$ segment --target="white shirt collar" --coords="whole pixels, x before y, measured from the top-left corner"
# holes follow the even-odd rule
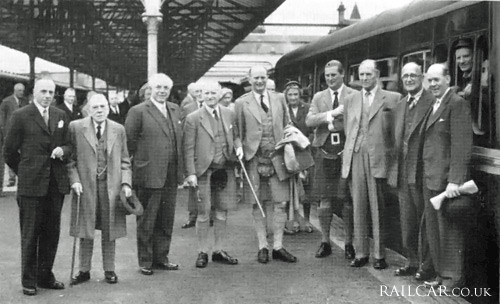
[[[441,97],[441,98],[436,99],[436,103],[440,103],[444,98],[450,90],[450,88],[447,88],[447,89]]]
[[[104,131],[106,127],[106,120],[105,120],[100,124],[101,128],[101,134],[104,134]],[[95,122],[93,118],[91,118],[94,128],[96,135],[97,133],[97,128],[98,124]]]
[[[407,103],[411,97],[415,98],[414,99],[415,104],[419,102],[418,101],[420,98],[423,92],[423,88],[422,86],[421,90],[414,95],[412,96],[412,95],[408,93],[407,98]]]
[[[330,88],[328,88],[330,92],[331,97],[332,95],[332,101],[334,97],[334,95],[335,97],[334,92],[338,92],[338,95],[340,99],[340,95],[341,95],[344,88],[344,84],[343,84],[336,90],[334,90]]]
[[[206,103],[204,103],[204,107],[209,114],[213,117],[214,117],[213,111],[216,110],[218,117],[220,117],[220,111],[218,103],[214,108],[209,107]]]
[[[268,93],[267,91],[264,91],[263,94],[258,93],[254,91],[252,91],[254,95],[255,98],[259,104],[260,106],[260,96],[262,95],[264,96],[263,100],[266,105],[269,106]]]
[[[46,108],[47,110],[48,113],[50,111],[48,111],[50,106],[49,106],[45,108],[42,106],[36,101],[34,101],[34,103],[38,110],[42,116],[43,118],[43,112]]]
[[[157,107],[160,112],[165,115],[167,113],[166,111],[166,107],[165,103],[167,102],[163,103],[158,102],[153,98],[149,99],[151,100],[153,104]]]
[[[73,112],[73,105],[65,101],[64,102],[64,103],[68,109],[72,112]]]

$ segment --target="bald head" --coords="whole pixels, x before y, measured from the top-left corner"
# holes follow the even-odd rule
[[[198,101],[202,100],[202,85],[199,83],[190,83],[187,88],[188,90],[189,95],[196,101]]]
[[[24,96],[25,86],[21,83],[16,83],[14,87],[14,95],[18,98],[22,98]]]
[[[277,91],[276,90],[276,85],[274,81],[275,80],[269,79],[268,78],[266,85],[267,90],[273,92]]]
[[[451,81],[448,68],[445,64],[437,63],[439,64],[434,64],[430,66],[427,72],[427,79],[429,83],[429,88],[432,94],[437,98],[441,98],[449,87]]]
[[[263,94],[266,89],[267,81],[268,80],[267,71],[265,67],[261,66],[255,66],[250,69],[249,74],[249,81],[252,87],[253,91],[259,94]]]

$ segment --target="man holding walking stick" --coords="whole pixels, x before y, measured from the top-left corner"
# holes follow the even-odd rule
[[[125,130],[123,126],[108,119],[109,105],[104,95],[96,94],[88,101],[89,116],[83,119],[72,122],[69,127],[70,141],[73,150],[69,166],[69,176],[72,189],[75,195],[73,200],[70,235],[80,238],[79,257],[79,273],[71,279],[73,285],[90,280],[90,272],[95,233],[95,229],[102,230],[101,241],[105,281],[111,284],[119,282],[115,270],[115,239],[126,236],[126,211],[120,204],[120,191],[123,191],[126,197],[130,197],[132,193],[131,189],[132,181],[131,166],[127,148]]]

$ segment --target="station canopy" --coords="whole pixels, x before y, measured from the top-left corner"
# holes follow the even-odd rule
[[[132,87],[145,82],[147,77],[147,27],[142,18],[144,7],[141,0],[0,0],[0,44],[4,45],[76,70],[103,79],[113,86]],[[175,84],[186,84],[198,79],[263,21],[271,13],[286,0],[165,0],[162,7],[163,20],[158,31],[158,71],[166,73],[173,79]]]

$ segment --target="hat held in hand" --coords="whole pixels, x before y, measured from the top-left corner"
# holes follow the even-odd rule
[[[128,214],[133,214],[137,216],[141,216],[142,215],[144,211],[143,207],[141,203],[138,199],[135,193],[135,191],[132,191],[132,195],[127,198],[125,195],[125,193],[122,189],[120,192],[120,200],[124,208],[127,210]]]

